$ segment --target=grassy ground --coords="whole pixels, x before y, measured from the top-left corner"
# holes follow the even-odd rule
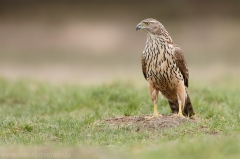
[[[240,100],[239,96],[240,92],[239,80],[235,79],[223,78],[211,83],[192,82],[189,89],[193,105],[196,112],[197,122],[193,123],[185,123],[179,126],[160,130],[145,130],[137,131],[135,127],[114,126],[102,123],[97,125],[96,122],[109,117],[130,116],[136,116],[144,114],[151,114],[154,110],[148,93],[147,86],[143,86],[135,85],[134,82],[121,82],[117,81],[110,84],[106,84],[94,86],[85,86],[65,84],[63,85],[57,85],[41,82],[26,80],[11,81],[1,78],[0,81],[0,158],[54,157],[89,158],[161,158],[201,158],[240,158]],[[159,100],[158,107],[159,112],[166,114],[170,114],[170,108],[165,100]]]

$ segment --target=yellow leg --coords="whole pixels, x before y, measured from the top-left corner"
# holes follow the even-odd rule
[[[154,111],[153,116],[147,117],[144,118],[147,120],[151,120],[155,118],[161,117],[162,115],[158,113],[157,106],[157,104],[154,104]]]
[[[154,112],[153,116],[156,117],[158,117],[159,116],[157,108],[157,104],[154,104]]]
[[[180,103],[179,107],[179,111],[177,115],[180,117],[184,117],[182,113],[182,107]]]

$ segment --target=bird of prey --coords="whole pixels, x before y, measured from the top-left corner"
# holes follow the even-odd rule
[[[149,90],[151,98],[154,104],[154,115],[149,118],[158,117],[162,116],[158,113],[157,106],[158,96],[159,92],[167,99],[173,114],[182,117],[186,116],[190,117],[195,114],[186,88],[188,85],[189,74],[186,62],[183,53],[181,49],[178,45],[174,44],[172,39],[167,31],[163,25],[158,21],[152,18],[149,18],[142,21],[136,26],[136,30],[143,30],[147,32],[147,39],[145,48],[142,54],[142,68],[143,74],[148,83]]]

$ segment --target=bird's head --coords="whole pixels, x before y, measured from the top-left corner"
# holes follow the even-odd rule
[[[146,19],[140,22],[136,27],[136,31],[142,29],[140,30],[145,30],[147,33],[155,35],[157,34],[161,34],[164,30],[165,32],[165,29],[163,25],[158,21],[152,18],[147,18],[149,19]]]

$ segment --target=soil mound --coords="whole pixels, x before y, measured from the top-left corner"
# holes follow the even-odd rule
[[[156,117],[149,119],[145,118],[147,117],[151,117],[146,115],[147,116],[128,116],[112,118],[104,119],[103,123],[107,123],[111,125],[122,126],[120,127],[132,126],[136,127],[139,129],[162,129],[168,127],[178,126],[179,125],[186,122],[195,122],[194,119],[187,118],[175,116],[173,115],[164,115],[160,117]]]

